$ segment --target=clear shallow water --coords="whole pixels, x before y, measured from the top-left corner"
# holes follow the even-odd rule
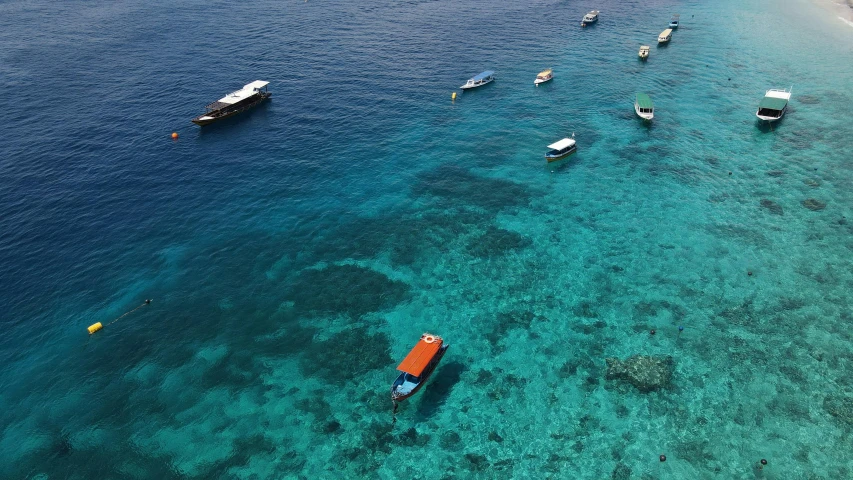
[[[8,98],[6,133],[0,141],[0,267],[5,334],[0,341],[0,476],[11,478],[349,478],[357,477],[752,478],[844,478],[850,476],[851,378],[850,288],[852,30],[798,2],[777,13],[773,2],[723,3],[603,2],[600,24],[583,30],[575,25],[592,4],[541,2],[519,5],[436,2],[358,5],[312,2],[267,3],[248,9],[203,3],[99,6],[3,3],[2,97]],[[402,408],[392,429],[388,390],[396,365],[423,330],[442,334],[453,346],[428,386]],[[676,369],[670,388],[648,394],[604,378],[605,358],[637,354],[672,355]],[[200,130],[188,122],[203,105],[255,78],[270,80],[274,101],[236,120]],[[789,115],[771,131],[754,124],[754,108],[766,88],[795,85]],[[544,146],[575,131],[580,152],[554,168],[543,165]],[[497,82],[449,102],[453,88],[485,68],[497,71]],[[651,128],[636,120],[631,105],[635,91],[649,92],[658,108]],[[84,327],[120,316],[149,297],[154,303],[89,338]],[[684,19],[667,48],[653,43],[674,10]],[[535,89],[531,80],[544,67],[555,68],[555,81]],[[641,43],[654,45],[647,64],[635,58]],[[807,198],[827,204],[822,211],[803,207]],[[753,468],[760,457],[770,461],[763,472]]]

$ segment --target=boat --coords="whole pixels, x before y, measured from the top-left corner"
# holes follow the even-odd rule
[[[488,84],[494,80],[494,71],[485,71],[468,80],[465,85],[459,87],[464,90],[476,88]]]
[[[545,154],[545,158],[549,163],[563,158],[575,153],[577,149],[573,133],[572,138],[564,138],[548,146],[551,150]]]
[[[669,23],[670,30],[671,29],[677,29],[679,25],[680,14],[674,14],[671,19]]]
[[[397,370],[401,372],[391,387],[392,400],[395,404],[415,394],[426,382],[444,355],[449,345],[445,343],[441,337],[428,333],[424,333],[419,340],[402,362],[398,365]]]
[[[193,118],[192,122],[198,125],[203,126],[231,116],[249,109],[261,103],[272,95],[267,88],[269,82],[260,80],[256,80],[246,85],[241,89],[231,93],[205,107],[206,113]]]
[[[584,27],[589,24],[594,23],[598,21],[599,13],[601,13],[597,10],[593,10],[586,14],[583,18],[581,24]]]
[[[639,52],[639,57],[644,60],[648,58],[650,51],[650,47],[644,45],[640,47]]]
[[[540,84],[549,81],[553,78],[553,74],[552,69],[549,68],[539,73],[533,83],[538,86]]]
[[[634,107],[637,115],[645,120],[652,120],[654,116],[654,106],[651,99],[647,94],[643,93],[637,93],[636,95]]]
[[[756,115],[759,119],[770,122],[779,120],[786,112],[793,86],[789,90],[773,89],[767,90],[765,95],[759,105]]]
[[[659,44],[663,43],[667,43],[671,40],[672,34],[672,29],[666,29],[660,34],[658,38],[658,42]]]

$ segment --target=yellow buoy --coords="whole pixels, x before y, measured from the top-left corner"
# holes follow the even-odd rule
[[[179,137],[179,136],[177,132],[173,132],[171,135],[171,138],[174,139],[178,139]]]
[[[88,331],[90,335],[93,334],[103,328],[102,322],[98,322],[88,327]]]
[[[457,93],[454,91],[451,98],[455,101],[456,97],[457,97]]]

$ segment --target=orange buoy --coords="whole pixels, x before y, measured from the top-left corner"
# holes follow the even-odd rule
[[[171,135],[171,138],[174,139],[178,139],[179,137],[179,136],[177,132],[173,132]]]

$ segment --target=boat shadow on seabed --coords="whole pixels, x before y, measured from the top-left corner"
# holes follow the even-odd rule
[[[775,131],[781,127],[785,120],[785,116],[784,116],[778,120],[771,122],[759,119],[755,119],[756,126],[760,132],[765,133],[771,133]],[[788,108],[788,113],[790,113],[792,109]]]
[[[467,369],[464,364],[457,362],[451,362],[439,367],[432,377],[432,381],[427,384],[422,391],[422,395],[417,404],[416,418],[418,422],[428,420],[433,417],[439,409],[446,401],[455,385],[461,380],[461,376]]]

